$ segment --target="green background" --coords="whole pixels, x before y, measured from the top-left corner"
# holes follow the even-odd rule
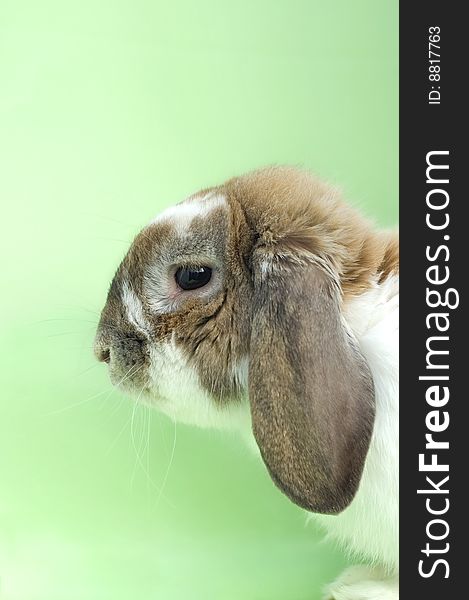
[[[0,155],[1,243],[0,598],[9,600],[318,599],[321,587],[340,572],[346,560],[274,487],[263,469],[235,437],[186,428],[131,402],[112,389],[103,366],[95,363],[91,351],[95,326],[112,274],[136,231],[164,207],[203,187],[267,163],[303,164],[342,186],[346,195],[382,225],[394,225],[397,219],[397,37],[397,1],[217,1],[3,0],[0,5]]]

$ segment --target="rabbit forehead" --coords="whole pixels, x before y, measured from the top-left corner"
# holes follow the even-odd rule
[[[194,220],[206,217],[215,209],[219,208],[228,207],[225,196],[215,190],[209,190],[192,196],[180,203],[169,207],[159,214],[150,222],[150,226],[162,224],[170,224],[175,230],[177,234],[182,235],[189,233]]]
[[[223,257],[227,236],[227,225],[228,205],[225,197],[222,193],[215,191],[207,191],[190,197],[184,201],[168,208],[158,215],[143,231],[141,237],[155,239],[152,256],[153,260],[152,265],[177,261],[189,261],[217,256],[220,261]]]

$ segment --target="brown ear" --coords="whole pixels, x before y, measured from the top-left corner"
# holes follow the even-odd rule
[[[375,408],[373,383],[370,371],[352,336],[345,327],[341,315],[339,288],[332,276],[320,265],[284,256],[257,256],[254,261],[254,299],[249,372],[249,392],[254,434],[264,461],[274,482],[293,502],[310,511],[322,513],[338,513],[350,503],[358,488],[372,432]]]

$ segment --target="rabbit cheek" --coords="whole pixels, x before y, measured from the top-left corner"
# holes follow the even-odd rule
[[[231,411],[220,410],[210,393],[201,385],[199,377],[195,368],[189,364],[183,351],[175,342],[175,335],[168,340],[150,345],[150,359],[148,372],[150,381],[150,393],[147,399],[151,405],[176,421],[205,428],[220,428],[231,427],[233,423]]]
[[[183,315],[161,315],[158,319],[157,335],[149,345],[149,378],[151,382],[151,405],[178,421],[203,427],[230,428],[248,415],[248,405],[244,393],[247,387],[246,362],[246,333],[248,325],[231,318],[234,308],[226,293],[221,293],[208,304]],[[230,329],[236,325],[236,332]]]

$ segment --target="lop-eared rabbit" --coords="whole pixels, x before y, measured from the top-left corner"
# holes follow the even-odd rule
[[[179,421],[205,427],[236,429],[258,452],[276,486],[296,504],[314,515],[332,537],[345,546],[363,564],[350,568],[326,590],[324,597],[337,600],[395,600],[398,596],[398,244],[397,234],[378,230],[342,200],[338,191],[303,170],[276,166],[231,179],[220,186],[201,191],[161,213],[138,234],[113,278],[96,336],[95,353],[108,367],[112,382],[128,393]]]

